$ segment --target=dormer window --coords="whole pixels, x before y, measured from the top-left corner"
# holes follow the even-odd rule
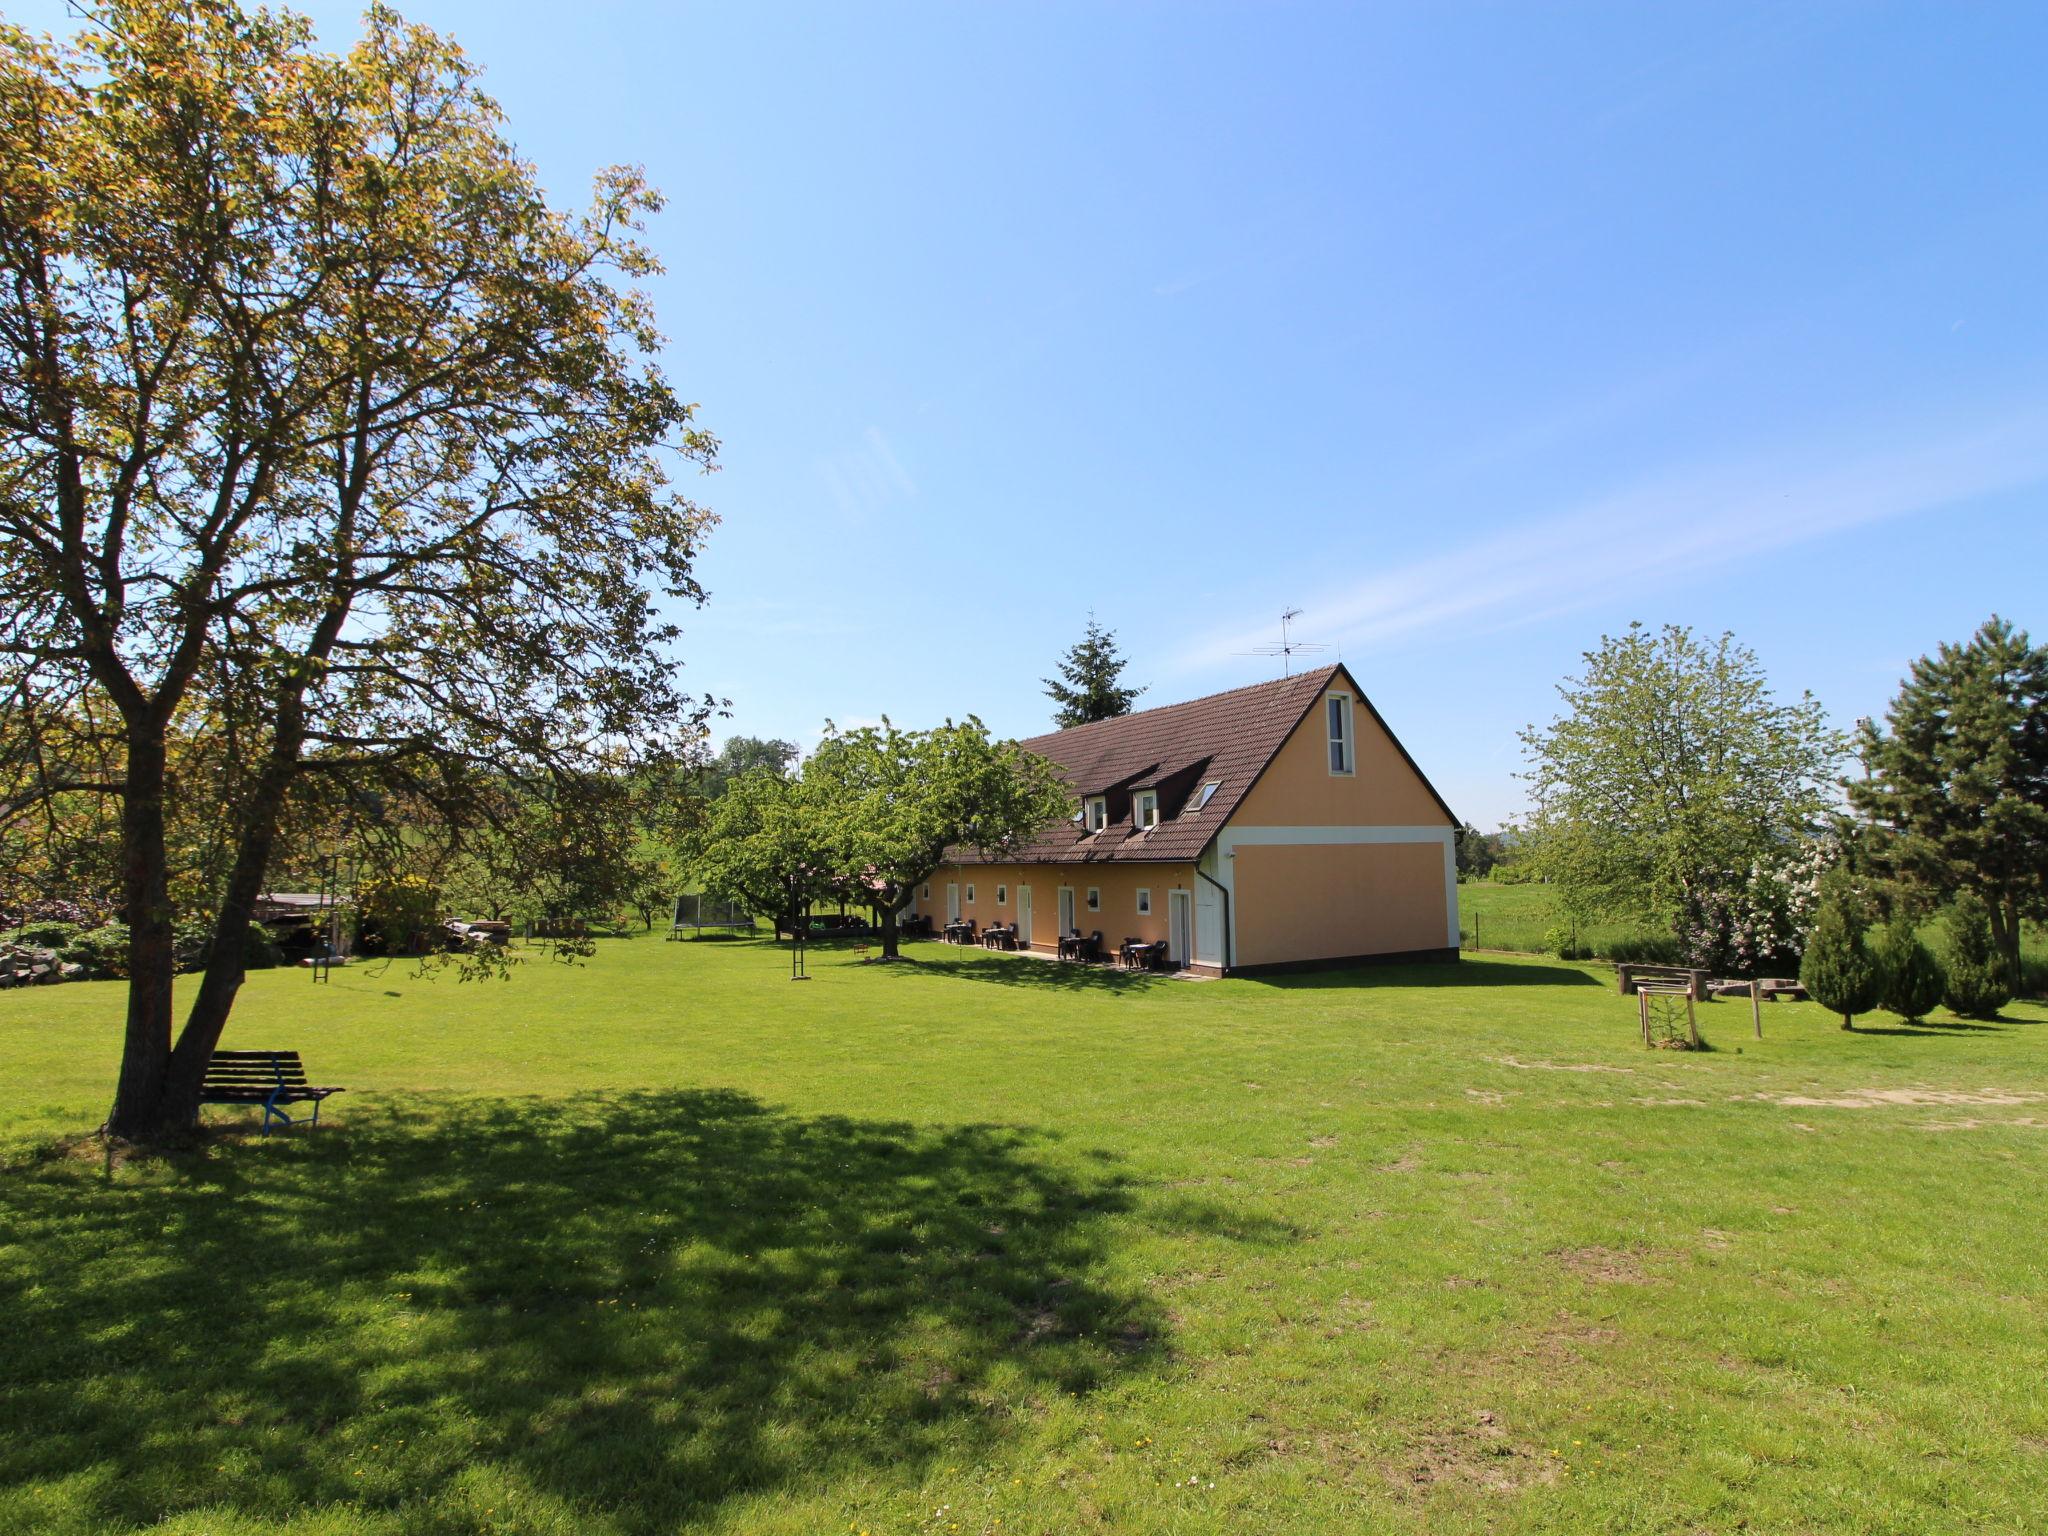
[[[1107,824],[1106,797],[1100,796],[1091,796],[1085,802],[1084,809],[1086,830],[1091,833],[1102,831]]]
[[[1192,796],[1182,812],[1182,816],[1195,814],[1204,808],[1220,787],[1220,781],[1210,781],[1201,785],[1197,792]]]
[[[1134,797],[1133,808],[1133,821],[1136,828],[1141,831],[1150,829],[1158,824],[1158,793],[1152,789],[1138,792]]]
[[[1355,772],[1355,751],[1351,697],[1347,694],[1332,693],[1326,699],[1326,715],[1328,730],[1328,751],[1329,773],[1334,776],[1348,776]]]

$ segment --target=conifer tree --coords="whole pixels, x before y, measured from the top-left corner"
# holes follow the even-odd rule
[[[2006,985],[2018,982],[2021,921],[2048,914],[2048,647],[2033,645],[2024,631],[1993,615],[1965,645],[1942,644],[1934,655],[1915,660],[1881,727],[1865,722],[1859,745],[1867,776],[1846,782],[1849,799],[1874,828],[1873,850],[1894,875],[1943,901],[1962,889],[1982,897],[1982,911]]]
[[[1118,654],[1114,632],[1102,629],[1091,612],[1084,638],[1067,652],[1057,667],[1064,681],[1044,678],[1046,692],[1058,707],[1053,715],[1055,727],[1062,729],[1128,714],[1135,699],[1144,691],[1142,687],[1122,687],[1119,680],[1128,660]]]
[[[1943,1000],[1946,980],[1938,961],[1918,936],[1916,925],[1906,916],[1895,917],[1880,936],[1875,955],[1883,978],[1881,1006],[1908,1022],[1922,1018]]]
[[[1946,972],[1945,1002],[1956,1013],[1967,1018],[1994,1018],[2013,994],[1994,944],[1989,910],[1981,898],[1967,891],[1952,906],[1945,919],[1944,968]]]
[[[1841,1016],[1843,1030],[1854,1029],[1854,1015],[1869,1011],[1879,1003],[1883,979],[1877,962],[1865,941],[1862,918],[1851,898],[1837,887],[1824,893],[1802,960],[1800,980],[1814,1000]]]

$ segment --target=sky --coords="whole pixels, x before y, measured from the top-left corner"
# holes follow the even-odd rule
[[[695,5],[413,0],[400,9],[463,43],[557,202],[579,203],[600,166],[637,162],[671,199],[648,233],[667,270],[648,285],[670,341],[663,366],[723,444],[720,469],[689,489],[720,516],[699,568],[711,600],[685,616],[684,680],[732,703],[718,730],[815,742],[825,722],[924,725],[972,714],[1009,736],[1048,728],[1043,679],[1092,614],[1115,632],[1151,705],[1274,677],[1279,614],[1346,664],[1461,818],[1492,828],[1520,808],[1518,729],[1548,718],[1581,653],[1634,620],[1734,631],[1785,694],[1812,690],[1841,725],[1882,710],[1910,661],[1996,613],[2048,633],[2048,176],[2047,6],[2017,4],[1217,5]],[[324,44],[346,45],[358,6],[312,4]],[[8,3],[17,22],[69,31],[59,3]]]

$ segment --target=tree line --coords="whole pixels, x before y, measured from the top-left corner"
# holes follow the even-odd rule
[[[1585,654],[1583,670],[1560,685],[1561,713],[1522,732],[1533,811],[1512,833],[1511,864],[1548,883],[1567,922],[1622,919],[1667,931],[1684,963],[1736,975],[1796,967],[1815,946],[1827,955],[1820,984],[1849,1016],[1875,1005],[1887,975],[1923,978],[1928,969],[1904,935],[1946,908],[1954,1001],[1979,1012],[1985,995],[2022,984],[2021,926],[2048,916],[2048,650],[1996,615],[1971,637],[1915,661],[1883,717],[1840,732],[1810,694],[1781,700],[1754,654],[1728,634],[1708,640],[1681,626],[1633,627]],[[1882,925],[1887,965],[1862,935]]]

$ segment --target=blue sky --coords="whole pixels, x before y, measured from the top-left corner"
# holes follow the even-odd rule
[[[1516,729],[1551,712],[1554,684],[1601,635],[1637,618],[1736,631],[1786,692],[1810,687],[1842,723],[1882,707],[1908,660],[1997,612],[2048,631],[2048,182],[2046,178],[2048,9],[2037,5],[810,6],[534,5],[417,0],[405,12],[462,40],[558,199],[576,199],[598,165],[639,161],[672,198],[653,230],[671,373],[725,443],[723,469],[695,489],[723,516],[701,567],[713,601],[688,621],[687,678],[734,701],[728,729],[812,741],[822,722],[978,715],[1005,734],[1045,727],[1041,679],[1093,611],[1117,632],[1152,703],[1271,676],[1247,650],[1299,605],[1298,635],[1332,645],[1460,814],[1490,827],[1518,807]],[[327,42],[351,35],[353,7],[311,6]],[[59,5],[10,5],[17,20],[64,30]]]

